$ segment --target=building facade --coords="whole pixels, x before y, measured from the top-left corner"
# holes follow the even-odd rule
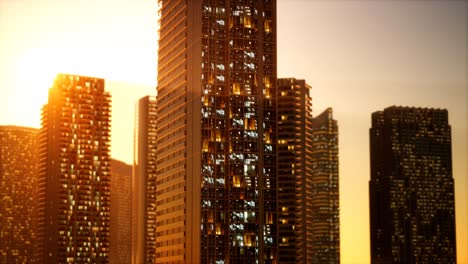
[[[331,107],[315,118],[312,117],[312,100],[310,96],[311,87],[303,80],[291,78],[278,79],[278,187],[278,196],[279,220],[278,224],[279,236],[279,263],[340,263],[339,216],[339,185],[338,162],[338,133],[337,122],[333,119]]]
[[[34,201],[34,196],[37,177],[37,139],[38,129],[14,126],[0,126],[0,238],[0,263],[29,263],[33,261],[33,255],[34,235],[33,231]]]
[[[311,191],[312,168],[311,163],[312,137],[311,133],[312,125],[312,100],[310,96],[311,87],[303,80],[291,78],[278,79],[278,109],[277,113],[278,127],[278,203],[279,213],[278,218],[279,263],[311,263],[312,248],[311,220],[307,225],[308,213],[307,197]]]
[[[133,241],[132,250],[132,263],[138,264],[141,263],[155,263],[156,241],[156,142],[156,98],[153,96],[147,96],[140,99],[137,106],[135,140],[133,179],[133,212],[135,216],[133,217],[132,230]]]
[[[448,110],[436,109],[392,106],[372,114],[372,126],[370,130],[370,154],[371,164],[370,201],[371,249],[371,263],[456,263],[456,250],[454,184],[452,173],[451,142],[451,130],[448,120]]]
[[[63,74],[58,74],[53,86],[49,91],[48,103],[43,107],[42,116],[42,127],[40,132],[39,147],[40,169],[39,173],[38,190],[36,200],[39,204],[36,214],[38,240],[36,245],[38,262],[43,263],[62,263],[79,262],[108,263],[109,253],[110,198],[110,95],[104,91],[104,80],[97,78]]]
[[[311,185],[310,189],[306,191],[305,200],[305,204],[309,205],[306,212],[307,218],[306,224],[311,236],[311,262],[307,261],[307,263],[340,263],[340,218],[339,195],[339,170],[338,127],[337,122],[333,117],[333,110],[328,108],[312,120],[312,131],[311,172],[313,176],[307,186]]]
[[[132,211],[132,166],[118,160],[112,159],[111,162],[111,178],[110,215],[110,231],[109,240],[110,244],[109,257],[109,263],[112,264],[131,263],[132,259],[132,246],[131,233],[132,227],[131,223]]]
[[[276,0],[252,1],[217,1],[213,0],[171,1],[160,0],[160,11],[157,102],[157,155],[156,214],[156,263],[262,263],[274,263],[278,261],[276,229],[277,214],[276,201],[276,28]]]

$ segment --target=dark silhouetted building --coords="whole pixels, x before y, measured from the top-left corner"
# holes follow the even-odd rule
[[[38,129],[14,126],[0,126],[0,263],[32,263],[33,257],[34,236],[33,229],[34,203],[34,196],[37,177],[37,139]]]
[[[250,1],[213,1],[209,0],[177,1],[160,0],[160,11],[157,102],[156,250],[156,263],[278,263],[277,245],[276,170],[276,0]]]
[[[312,256],[312,261],[306,263],[340,263],[340,239],[339,174],[338,141],[338,130],[337,121],[333,119],[333,112],[331,108],[327,108],[326,110],[312,120],[312,138],[311,163],[312,177],[309,183],[306,184],[307,188],[305,197],[307,208],[307,229],[310,229]]]
[[[279,263],[339,263],[340,259],[339,248],[339,207],[338,138],[337,123],[332,117],[332,110],[328,109],[316,118],[312,118],[312,100],[310,96],[311,87],[303,80],[291,78],[278,79],[278,109],[277,113],[278,127],[278,196],[279,220],[278,224],[279,236]]]
[[[370,198],[371,252],[371,263],[456,263],[456,252],[454,184],[452,173],[451,142],[451,130],[448,120],[448,110],[392,106],[372,114],[372,127],[370,131],[370,153],[371,165]]]
[[[145,96],[139,100],[136,116],[134,160],[133,181],[133,211],[132,234],[133,238],[132,255],[132,261],[134,264],[145,263],[155,263],[156,241],[156,142],[156,98],[152,96]]]
[[[39,140],[40,166],[37,201],[39,205],[37,215],[38,224],[37,228],[38,240],[36,244],[38,261],[42,263],[65,263],[69,262],[82,263],[88,262],[95,263],[108,263],[109,256],[110,198],[110,110],[111,103],[110,95],[104,91],[104,80],[97,78],[63,74],[59,74],[56,78],[53,86],[49,91],[48,103],[43,107],[42,116],[42,127]]]
[[[132,249],[131,231],[132,203],[132,166],[118,160],[112,159],[111,162],[111,194],[110,199],[111,203],[110,210],[110,239],[109,262],[111,264],[131,263]]]

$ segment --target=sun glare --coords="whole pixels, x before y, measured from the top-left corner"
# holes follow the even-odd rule
[[[16,120],[20,125],[33,126],[38,127],[40,124],[40,108],[47,102],[48,90],[52,85],[57,71],[53,66],[48,54],[35,49],[26,52],[14,63],[13,77],[7,89],[9,114],[7,112],[7,118],[17,116]]]
[[[47,98],[47,92],[44,97],[44,91],[46,91],[52,84],[56,74],[58,73],[54,62],[55,58],[51,57],[50,54],[45,53],[40,50],[33,50],[29,53],[25,54],[23,58],[20,60],[17,79],[21,82],[23,90],[28,93],[28,95],[40,98]]]
[[[8,108],[21,116],[20,124],[39,127],[40,123],[40,110],[45,103],[46,105],[48,98],[48,91],[52,86],[56,75],[60,73],[65,73],[94,76],[90,71],[93,61],[87,61],[87,58],[93,57],[92,52],[86,56],[78,52],[72,52],[69,50],[58,48],[32,48],[23,53],[14,64],[14,81],[8,88]],[[25,102],[20,105],[14,102]]]

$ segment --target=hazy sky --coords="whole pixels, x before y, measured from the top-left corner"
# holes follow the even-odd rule
[[[294,77],[304,79],[312,86],[314,116],[329,106],[333,107],[339,125],[340,157],[341,237],[342,263],[369,263],[369,220],[368,201],[370,116],[372,112],[394,105],[447,108],[452,129],[453,165],[456,191],[457,251],[459,263],[468,263],[468,177],[467,168],[468,146],[467,137],[468,104],[467,1],[340,1],[278,0],[278,77]],[[135,101],[146,94],[155,94],[156,76],[156,43],[157,31],[156,0],[80,0],[0,0],[0,123],[40,127],[40,107],[47,101],[47,92],[57,72],[87,75],[106,78],[106,87],[113,95],[112,156],[128,163],[132,163],[134,110]]]

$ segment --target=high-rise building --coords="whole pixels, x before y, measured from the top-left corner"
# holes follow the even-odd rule
[[[337,121],[333,119],[333,112],[331,108],[327,108],[326,110],[312,120],[312,147],[311,156],[312,164],[311,168],[313,176],[307,186],[311,185],[310,189],[306,190],[305,204],[309,205],[306,213],[307,217],[307,228],[310,229],[312,256],[312,261],[306,263],[340,263],[340,240],[339,173],[338,142],[338,128]]]
[[[451,130],[448,120],[448,110],[436,109],[392,106],[372,114],[372,126],[370,130],[370,154],[371,168],[370,191],[371,263],[456,263],[454,184],[452,173],[451,142]]]
[[[279,236],[279,263],[340,263],[339,244],[339,195],[338,154],[338,135],[337,122],[333,120],[331,107],[315,118],[312,118],[312,100],[310,96],[311,87],[303,80],[291,78],[278,79],[278,194],[279,220],[278,224]]]
[[[312,244],[311,220],[307,224],[307,220],[310,215],[310,206],[306,203],[312,187],[311,183],[312,175],[311,157],[312,143],[311,131],[312,119],[312,100],[310,96],[311,87],[303,80],[299,80],[291,78],[278,79],[278,109],[277,113],[278,125],[278,204],[279,212],[278,217],[279,263],[311,263]]]
[[[205,0],[183,1],[173,1],[159,0],[160,14],[157,103],[156,258],[156,263],[274,263],[278,261],[277,257],[276,158],[276,0],[222,1]]]
[[[133,213],[132,234],[133,238],[132,253],[132,261],[134,264],[147,263],[155,263],[156,222],[156,98],[153,96],[145,96],[139,100],[136,116],[135,136],[135,140],[133,180]]]
[[[111,178],[110,215],[110,233],[109,240],[110,244],[109,257],[109,263],[112,264],[131,263],[132,249],[131,231],[132,227],[131,223],[132,211],[132,166],[118,160],[112,159],[111,162]]]
[[[39,205],[37,213],[37,224],[38,240],[36,244],[38,262],[45,263],[86,262],[99,263],[107,263],[109,255],[110,193],[110,96],[104,89],[104,80],[97,78],[63,74],[59,74],[56,78],[53,86],[49,91],[48,103],[43,107],[42,118],[42,128],[40,133],[39,146],[40,169],[39,176],[37,201]]]
[[[34,196],[37,177],[37,137],[38,129],[14,126],[0,126],[0,263],[28,263],[32,262],[34,241],[33,225],[34,207]]]

